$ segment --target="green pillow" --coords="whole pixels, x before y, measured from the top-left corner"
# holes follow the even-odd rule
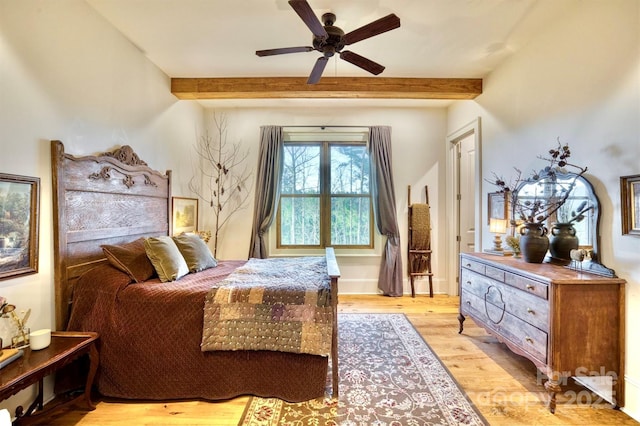
[[[209,248],[199,235],[186,233],[185,233],[172,237],[179,250],[186,262],[190,272],[197,272],[217,266],[217,261],[213,256]]]
[[[186,262],[173,240],[170,236],[160,236],[158,237],[150,237],[145,239],[144,244],[146,253],[158,275],[162,282],[174,281],[189,273],[189,270]]]

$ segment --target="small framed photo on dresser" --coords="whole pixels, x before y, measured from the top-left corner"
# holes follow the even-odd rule
[[[507,195],[505,192],[495,192],[491,193],[488,193],[488,207],[487,224],[489,224],[491,218],[498,219],[508,219],[508,208],[509,210]]]
[[[621,200],[622,230],[622,234],[635,235],[640,235],[640,174],[638,175],[623,176],[620,178]]]

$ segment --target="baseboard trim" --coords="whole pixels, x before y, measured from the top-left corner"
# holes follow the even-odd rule
[[[366,280],[360,279],[345,279],[341,278],[338,280],[339,284],[339,294],[379,294],[377,278],[376,280],[370,279]],[[429,286],[428,279],[421,278],[414,280],[416,294],[429,294]],[[433,286],[434,294],[447,294],[448,287],[446,281],[442,279],[433,279]],[[411,286],[409,278],[403,280],[403,294],[411,294]]]
[[[624,394],[625,398],[625,406],[621,408],[621,411],[628,415],[637,421],[640,421],[640,381],[625,375],[624,379],[625,381],[625,390]]]

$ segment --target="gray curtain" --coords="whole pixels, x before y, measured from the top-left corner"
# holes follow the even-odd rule
[[[395,194],[392,171],[391,144],[391,129],[387,126],[375,126],[370,128],[369,139],[369,148],[372,178],[372,192],[375,221],[379,232],[387,237],[383,253],[379,276],[378,286],[384,295],[391,296],[403,296],[403,283],[402,260],[400,245],[400,237],[397,220]]]
[[[257,173],[253,223],[249,254],[249,258],[267,258],[267,253],[264,238],[264,234],[272,224],[276,214],[280,192],[280,183],[282,171],[283,145],[283,128],[279,126],[261,126],[260,148]]]

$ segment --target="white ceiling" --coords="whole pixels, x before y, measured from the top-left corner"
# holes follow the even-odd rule
[[[337,17],[335,24],[346,33],[393,12],[401,19],[401,28],[349,45],[349,49],[387,67],[380,77],[459,78],[482,78],[524,45],[546,26],[570,12],[580,0],[307,0],[319,19],[324,12],[334,12]],[[312,33],[285,0],[86,0],[93,8],[118,29],[154,63],[170,77],[307,77],[320,53],[316,51],[264,57],[255,56],[255,50],[311,45]],[[336,77],[370,77],[369,73],[335,56],[330,61],[322,75]],[[295,105],[297,100],[220,100],[202,102],[210,106],[232,106]],[[447,105],[449,101],[428,101],[368,100],[368,105]],[[332,100],[315,100],[313,104],[322,105]],[[348,105],[347,100],[340,100],[340,105]],[[363,102],[354,98],[351,103]]]

